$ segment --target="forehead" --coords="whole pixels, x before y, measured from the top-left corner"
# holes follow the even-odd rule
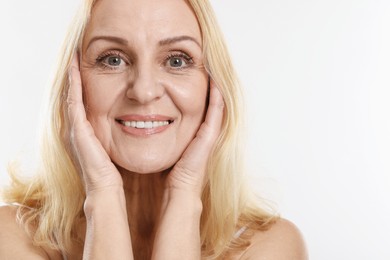
[[[201,42],[201,32],[196,17],[188,3],[184,0],[98,0],[92,10],[90,21],[86,29],[85,38],[90,38],[97,35],[106,34],[114,34],[134,41],[139,40],[151,41],[172,36],[183,35],[191,36]]]

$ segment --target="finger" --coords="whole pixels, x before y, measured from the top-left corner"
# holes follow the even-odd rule
[[[222,124],[224,109],[225,104],[222,95],[220,91],[212,80],[210,83],[210,94],[209,105],[204,124],[201,126],[207,129],[205,129],[206,135],[209,135],[210,138],[215,140],[219,135],[221,126]]]
[[[69,87],[67,100],[68,108],[68,114],[70,125],[70,137],[75,151],[79,158],[82,169],[93,169],[93,171],[100,171],[106,168],[109,161],[109,158],[98,139],[96,137],[93,129],[87,118],[82,96],[82,84],[77,54],[75,54],[72,61],[69,71]]]
[[[74,147],[77,153],[87,144],[88,144],[88,140],[84,140],[89,136],[93,136],[93,131],[88,121],[87,121],[85,109],[83,102],[82,93],[82,84],[80,72],[79,67],[79,61],[77,53],[75,53],[70,66],[69,71],[69,86],[67,99],[68,111],[68,115],[70,126],[71,141],[74,143]]]
[[[219,90],[213,81],[212,81],[210,85],[210,95],[209,104],[205,120],[200,127],[196,136],[194,144],[196,144],[196,150],[205,152],[211,149],[220,133],[223,118],[224,108],[224,103],[223,98]]]
[[[72,60],[71,65],[69,69],[69,86],[67,99],[68,109],[68,113],[69,121],[73,126],[78,120],[78,124],[86,120],[86,116],[82,96],[82,84],[80,72],[79,67],[79,60],[76,52]]]

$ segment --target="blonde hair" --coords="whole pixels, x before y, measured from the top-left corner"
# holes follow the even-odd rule
[[[238,227],[246,225],[250,225],[252,229],[265,229],[278,217],[261,208],[245,183],[241,134],[243,123],[243,107],[240,86],[212,8],[207,0],[187,0],[197,17],[202,32],[204,60],[205,67],[210,76],[219,87],[225,102],[225,114],[221,133],[214,150],[209,160],[208,168],[209,178],[202,195],[203,209],[201,220],[201,232],[202,254],[205,259],[217,259],[222,258],[227,249],[238,250],[245,248],[249,244],[248,235],[232,239]],[[83,205],[85,198],[84,190],[77,166],[72,157],[67,135],[66,95],[69,83],[67,73],[72,57],[80,46],[93,7],[96,0],[85,0],[75,17],[65,40],[52,90],[50,109],[51,113],[46,130],[43,134],[41,150],[41,165],[37,175],[32,180],[24,181],[16,176],[15,170],[10,168],[10,172],[12,183],[3,193],[4,200],[9,203],[17,203],[21,206],[18,213],[25,225],[34,224],[33,240],[36,245],[46,246],[65,252],[69,251],[73,244],[81,240],[77,236],[77,227],[84,218]]]

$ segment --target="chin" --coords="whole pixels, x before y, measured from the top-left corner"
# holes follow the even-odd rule
[[[108,154],[111,159],[117,167],[120,172],[124,174],[129,173],[136,173],[145,175],[150,174],[165,172],[169,171],[177,162],[181,156],[185,147],[173,149],[173,146],[161,145],[144,145],[135,143],[137,144],[118,146],[111,150]]]
[[[166,172],[171,170],[175,163],[176,162],[168,163],[160,163],[154,162],[156,163],[145,163],[143,164],[139,163],[133,164],[135,163],[129,164],[119,164],[115,163],[115,164],[120,172],[128,174],[129,173],[133,173],[145,175],[150,174],[161,173]]]

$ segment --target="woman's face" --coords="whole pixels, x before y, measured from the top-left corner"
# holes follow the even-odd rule
[[[208,76],[203,67],[202,59],[201,32],[195,15],[184,0],[99,0],[93,9],[90,22],[87,26],[82,48],[81,71],[87,115],[96,135],[114,163],[126,170],[139,173],[150,173],[163,171],[176,163],[187,146],[191,142],[204,118],[207,96]]]

